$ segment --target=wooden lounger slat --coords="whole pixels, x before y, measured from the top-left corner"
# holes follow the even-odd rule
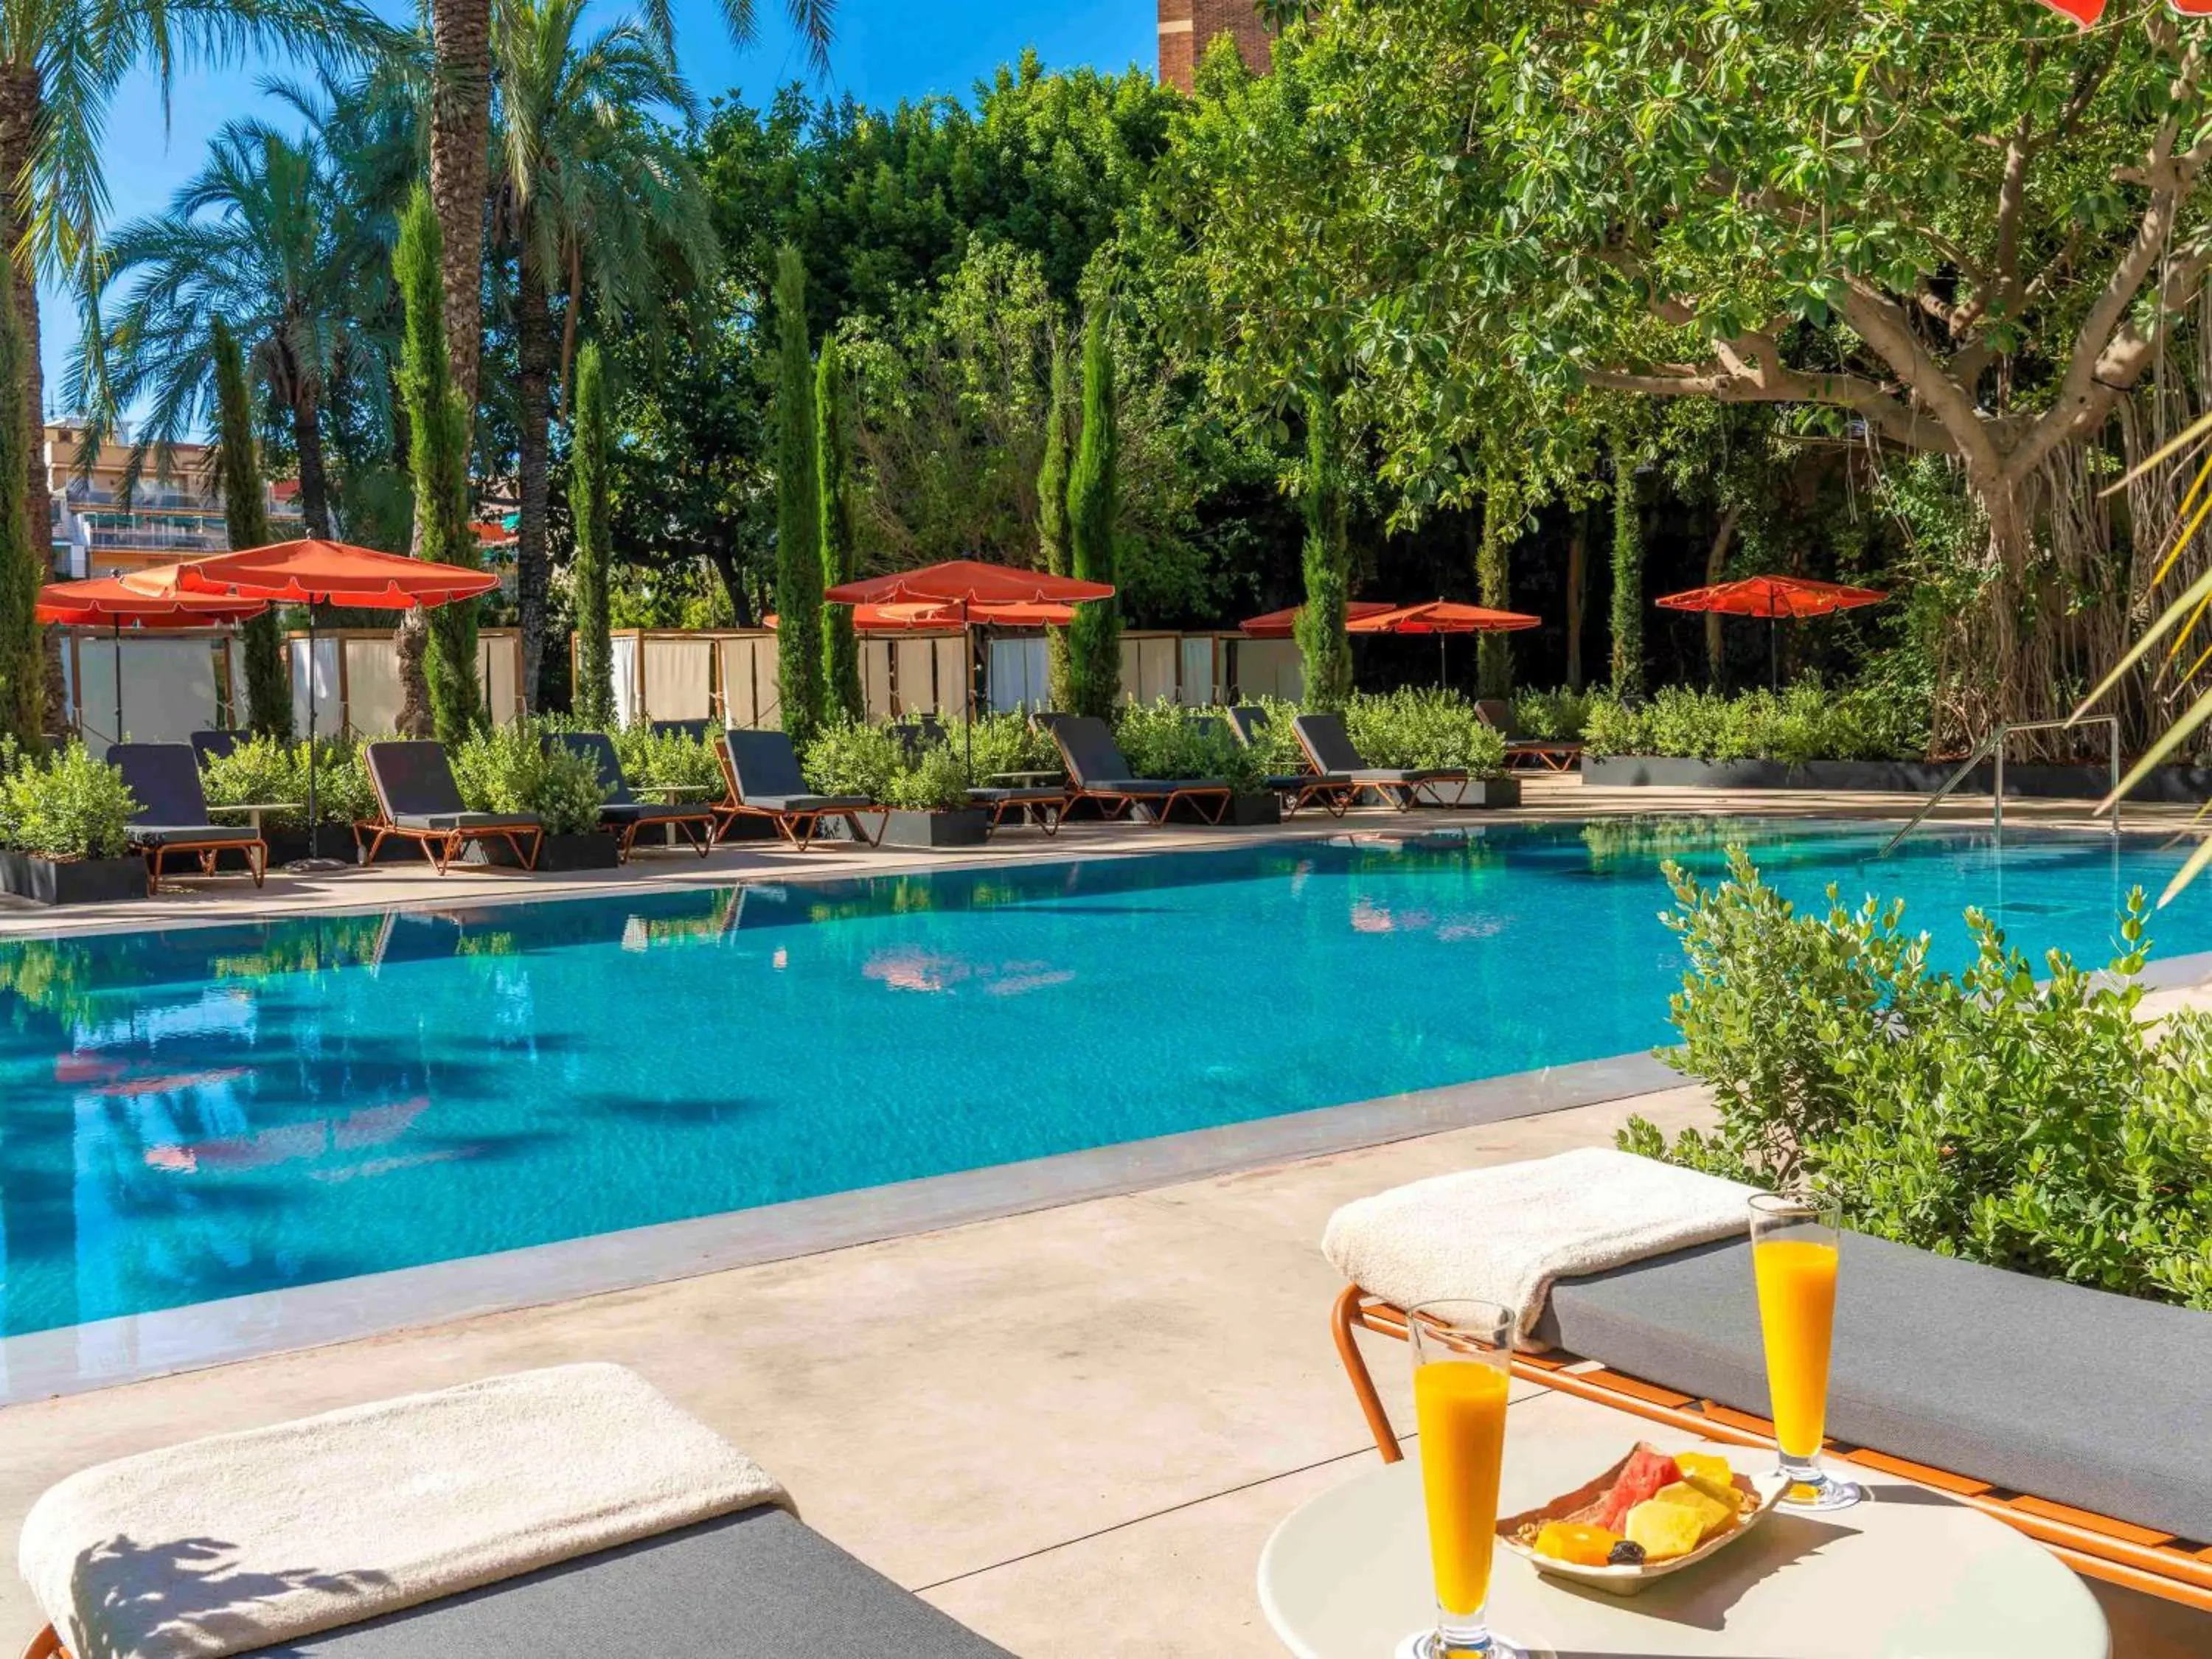
[[[2078,1572],[2202,1611],[2212,1612],[2212,1547],[2027,1494],[2006,1493],[1972,1477],[1832,1442],[1826,1449],[1852,1461],[1940,1489],[2039,1542]],[[1546,1356],[1515,1355],[1511,1369],[1516,1376],[1711,1441],[1772,1448],[1771,1425],[1764,1419],[1712,1401],[1685,1396],[1601,1367],[1590,1368],[1556,1352]],[[1332,1330],[1340,1360],[1385,1462],[1401,1462],[1404,1454],[1356,1339],[1359,1328],[1401,1340],[1406,1338],[1406,1314],[1352,1285],[1333,1304]]]

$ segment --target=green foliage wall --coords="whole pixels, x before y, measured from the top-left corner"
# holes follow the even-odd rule
[[[1304,501],[1307,526],[1303,559],[1304,598],[1294,629],[1302,659],[1305,699],[1316,709],[1341,708],[1352,693],[1352,662],[1346,626],[1351,576],[1347,501],[1340,462],[1334,403],[1325,386],[1307,397],[1308,451]]]
[[[1521,507],[1510,483],[1502,471],[1493,468],[1486,481],[1477,552],[1476,568],[1480,603],[1487,609],[1510,610],[1511,599],[1509,550],[1517,527]],[[1492,631],[1477,636],[1478,695],[1486,698],[1510,698],[1513,686],[1513,661],[1510,634]]]
[[[254,416],[242,352],[236,338],[221,318],[210,322],[218,404],[221,471],[228,539],[233,550],[268,545],[270,536],[256,443]],[[241,633],[247,703],[244,721],[251,731],[289,743],[293,734],[293,702],[281,652],[281,625],[277,610],[273,606],[242,624]]]
[[[574,712],[587,726],[605,731],[611,727],[615,718],[608,590],[610,539],[608,489],[608,410],[604,368],[599,346],[593,342],[580,349],[575,367],[575,414],[571,453],[570,507],[574,536],[573,574],[578,641]]]
[[[777,518],[776,602],[779,618],[778,665],[782,728],[802,747],[823,722],[826,700],[823,663],[821,511],[816,462],[815,371],[809,346],[805,307],[806,270],[796,249],[787,246],[777,255],[775,299],[778,347],[775,426]]]
[[[35,612],[38,591],[44,582],[46,560],[46,526],[40,526],[34,537],[27,520],[27,431],[21,418],[0,419],[0,738],[10,738],[33,751],[44,742],[44,660]],[[0,258],[0,410],[21,409],[30,352],[15,309],[11,258]]]
[[[824,338],[817,370],[816,404],[820,551],[824,588],[850,581],[859,574],[857,483],[852,476],[852,416],[838,340],[834,334]],[[826,604],[822,608],[823,668],[828,708],[858,720],[866,714],[852,606]]]
[[[1613,456],[1614,477],[1612,560],[1613,591],[1611,605],[1612,689],[1616,696],[1632,700],[1641,696],[1644,689],[1643,543],[1639,499],[1632,456],[1617,450]]]
[[[1115,532],[1118,447],[1113,362],[1107,337],[1105,302],[1094,303],[1086,326],[1082,365],[1082,425],[1070,477],[1068,507],[1072,572],[1079,579],[1112,584],[1116,580]],[[1071,659],[1069,710],[1082,714],[1109,716],[1120,696],[1120,614],[1118,598],[1078,605],[1069,630]]]
[[[404,317],[398,384],[410,428],[410,460],[415,483],[417,556],[428,561],[477,568],[482,560],[469,520],[467,499],[471,410],[468,397],[452,383],[445,342],[441,272],[441,234],[428,189],[418,186],[401,218],[392,267]],[[459,744],[483,721],[478,683],[477,601],[465,599],[430,611],[427,672],[436,736],[449,747]]]
[[[1067,489],[1070,459],[1067,423],[1071,392],[1068,354],[1064,344],[1056,341],[1052,349],[1042,460],[1037,482],[1040,556],[1045,569],[1056,575],[1071,575],[1067,514]],[[1053,709],[1069,709],[1073,695],[1073,664],[1067,629],[1052,626],[1047,629],[1048,698]]]

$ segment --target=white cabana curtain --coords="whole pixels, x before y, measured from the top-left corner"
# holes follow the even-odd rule
[[[639,641],[635,635],[612,638],[611,673],[614,705],[618,724],[627,726],[642,718]]]

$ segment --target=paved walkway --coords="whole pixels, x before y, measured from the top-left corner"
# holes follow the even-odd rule
[[[13,1539],[28,1502],[51,1480],[84,1464],[175,1440],[529,1366],[592,1358],[632,1364],[781,1475],[823,1533],[1026,1659],[1280,1659],[1255,1605],[1254,1569],[1265,1536],[1291,1508],[1375,1455],[1331,1350],[1325,1312],[1338,1284],[1316,1247],[1326,1216],[1343,1200],[1420,1176],[1605,1141],[1633,1109],[1674,1127],[1705,1115],[1693,1091],[1676,1090],[1627,1103],[1588,1107],[583,1300],[173,1376],[0,1411],[0,1538]],[[2177,1659],[2212,1650],[2212,1623],[2132,1597],[2112,1597],[2120,1659]],[[0,1648],[27,1638],[38,1620],[11,1572],[0,1574]],[[1403,1351],[1378,1343],[1377,1374],[1404,1411]]]

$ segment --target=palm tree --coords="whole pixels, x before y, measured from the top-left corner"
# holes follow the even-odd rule
[[[659,106],[693,118],[696,106],[665,40],[644,23],[628,21],[580,40],[586,0],[496,0],[493,27],[497,162],[493,222],[501,245],[513,247],[517,264],[514,313],[519,366],[517,584],[525,702],[533,708],[544,648],[548,574],[546,529],[551,407],[550,384],[557,345],[562,413],[586,298],[648,323],[669,276],[702,282],[715,261],[706,194],[686,157],[641,112]],[[551,297],[563,296],[556,336]]]
[[[71,391],[94,391],[85,366],[97,357],[106,363],[91,406],[94,437],[102,437],[114,410],[146,403],[127,477],[133,477],[150,450],[164,461],[172,446],[207,426],[216,396],[213,324],[220,318],[240,342],[252,377],[287,417],[297,458],[303,513],[310,535],[331,535],[332,490],[325,457],[325,421],[333,386],[340,380],[379,388],[388,381],[391,341],[380,325],[381,291],[362,292],[361,274],[378,269],[389,215],[349,195],[314,135],[296,142],[258,120],[239,120],[216,133],[203,170],[177,192],[166,213],[128,223],[114,232],[102,261],[106,285],[129,284],[115,320],[80,344]]]

